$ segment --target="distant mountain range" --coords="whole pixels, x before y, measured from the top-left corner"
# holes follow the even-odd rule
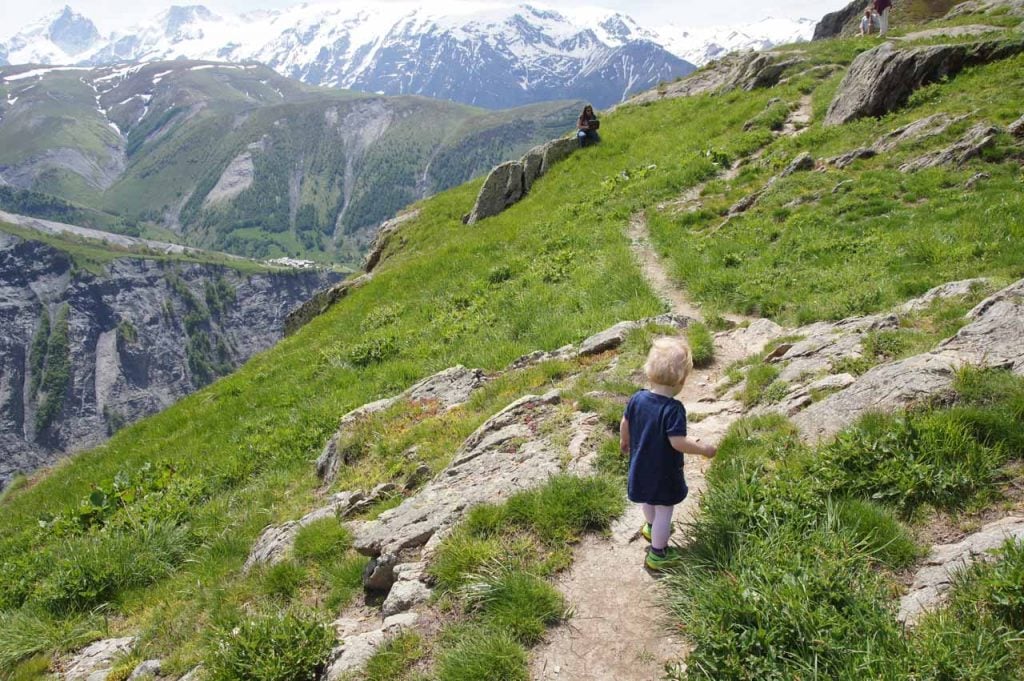
[[[589,9],[569,14],[527,5],[467,9],[455,14],[405,2],[391,2],[360,8],[327,4],[305,4],[278,11],[259,11],[241,15],[217,15],[202,5],[174,6],[130,30],[102,36],[93,21],[68,7],[24,28],[0,44],[0,64],[95,65],[180,59],[263,63],[283,75],[305,82],[381,94],[417,94],[490,108],[504,108],[557,99],[585,99],[601,107],[623,100],[627,95],[686,74],[710,60],[734,50],[761,49],[780,43],[809,39],[815,22],[768,19],[744,26],[694,30],[668,25],[656,29],[643,27],[628,16],[608,10]]]

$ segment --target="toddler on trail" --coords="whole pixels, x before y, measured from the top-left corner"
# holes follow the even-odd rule
[[[644,368],[650,387],[637,392],[630,398],[620,425],[620,450],[630,455],[628,482],[628,496],[631,501],[641,504],[646,523],[642,531],[651,544],[644,563],[651,570],[663,570],[674,565],[679,559],[679,550],[668,546],[674,506],[687,498],[687,488],[683,471],[683,452],[712,458],[718,449],[687,437],[686,409],[674,396],[680,392],[693,364],[689,346],[682,339],[665,337],[654,341]]]

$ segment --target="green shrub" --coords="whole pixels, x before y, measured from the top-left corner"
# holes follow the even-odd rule
[[[383,362],[396,356],[399,351],[399,344],[398,339],[392,336],[386,336],[381,338],[371,338],[355,344],[348,352],[347,359],[354,367],[365,367]]]
[[[351,533],[335,518],[331,517],[315,521],[301,528],[296,536],[294,547],[294,554],[299,560],[317,562],[325,562],[342,555],[351,547],[352,539]]]
[[[291,599],[298,591],[306,577],[306,570],[300,565],[292,561],[284,561],[266,568],[261,575],[259,581],[260,590],[267,596],[287,599]]]
[[[709,366],[714,362],[714,341],[712,333],[706,325],[698,321],[687,326],[686,333],[688,342],[691,350],[694,367],[701,368]]]
[[[452,648],[441,655],[437,667],[437,681],[529,681],[529,676],[526,650],[507,632],[479,629],[474,631],[464,633]]]
[[[36,431],[42,431],[49,427],[62,411],[71,377],[71,368],[68,318],[69,306],[65,303],[60,309],[47,342],[45,372],[41,380],[42,399],[36,414],[35,423]]]
[[[515,566],[492,569],[471,577],[461,592],[470,608],[481,613],[483,620],[497,629],[509,632],[524,645],[533,645],[540,641],[547,627],[556,624],[564,618],[566,611],[563,597],[551,584]]]
[[[295,612],[252,616],[220,630],[214,636],[204,664],[208,681],[316,681],[334,644],[334,635],[330,628],[313,617]]]

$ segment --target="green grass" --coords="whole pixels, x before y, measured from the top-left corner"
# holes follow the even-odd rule
[[[714,341],[712,333],[705,324],[697,322],[689,325],[686,330],[686,335],[692,354],[694,367],[701,368],[711,365],[714,361]]]
[[[1021,549],[1010,547],[999,564],[980,566],[960,579],[950,608],[928,616],[913,634],[904,634],[892,615],[892,598],[899,590],[899,574],[924,554],[901,518],[923,517],[932,509],[983,508],[997,497],[1006,444],[1017,435],[1011,426],[1024,381],[1003,372],[965,372],[958,380],[951,407],[938,405],[901,415],[867,417],[832,444],[811,449],[799,443],[791,426],[778,417],[741,421],[730,430],[708,475],[709,486],[683,568],[670,581],[673,609],[697,647],[688,661],[687,679],[1013,678],[1024,652],[1019,633]],[[964,409],[983,410],[997,425],[990,436],[973,434],[961,418]]]

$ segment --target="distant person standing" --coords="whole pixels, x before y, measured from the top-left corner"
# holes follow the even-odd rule
[[[599,127],[600,123],[595,114],[591,105],[586,105],[583,110],[578,119],[577,126],[577,138],[581,147],[600,142],[600,137],[597,131]]]
[[[889,14],[892,4],[891,0],[872,0],[872,6],[878,18],[879,34],[885,36],[889,27]]]

